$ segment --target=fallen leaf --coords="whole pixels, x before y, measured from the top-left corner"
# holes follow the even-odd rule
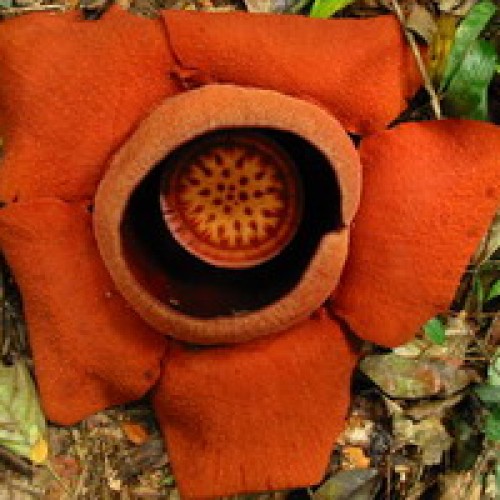
[[[424,325],[423,329],[426,337],[416,337],[407,343],[393,349],[393,353],[403,357],[414,358],[429,358],[445,359],[449,362],[453,361],[458,366],[462,365],[471,342],[475,339],[475,332],[474,327],[466,311],[461,311],[456,315],[447,317],[445,324],[439,318],[434,318]]]
[[[258,13],[269,13],[273,11],[273,6],[274,0],[244,0],[245,5],[249,12]]]
[[[417,337],[408,342],[404,344],[393,349],[393,353],[401,357],[413,358],[417,358],[425,352],[427,352],[431,344],[430,345],[430,340]]]
[[[440,484],[441,494],[439,497],[440,500],[480,500],[480,487],[478,491],[477,485],[474,481],[471,472],[463,472],[459,473],[451,472],[444,475],[440,478]]]
[[[438,0],[438,6],[439,10],[444,13],[453,14],[457,16],[464,16],[467,14],[477,1],[478,0]]]
[[[423,465],[436,465],[441,462],[443,453],[449,450],[453,442],[445,428],[439,419],[434,417],[429,418],[416,423],[402,415],[395,415],[393,419],[393,424],[394,434],[398,442],[402,445],[415,445],[420,448]]]
[[[451,15],[444,14],[439,16],[436,22],[436,31],[431,42],[430,47],[427,68],[430,76],[435,85],[438,86],[442,80],[449,54],[453,45],[456,30],[457,18]]]
[[[437,418],[441,419],[445,417],[446,413],[463,399],[464,395],[465,394],[461,393],[451,397],[436,401],[423,401],[414,406],[405,410],[405,415],[406,415],[415,420],[420,421],[429,418]]]
[[[370,442],[374,427],[374,422],[354,415],[351,415],[348,421],[344,431],[337,441],[352,446],[368,446]]]
[[[438,359],[414,359],[402,357],[392,353],[368,356],[360,363],[360,370],[374,381],[385,393],[394,398],[406,398],[410,399],[426,397],[440,394],[445,395],[452,395],[465,387],[475,379],[473,373],[464,369],[457,368],[451,364]]]
[[[484,496],[484,500],[497,500],[500,496],[500,489],[497,488],[495,472],[491,472],[486,475],[485,479]]]
[[[370,464],[370,458],[367,457],[364,451],[361,447],[357,446],[346,446],[342,449],[342,453],[344,457],[344,469],[365,469],[369,468]]]
[[[437,25],[433,16],[426,8],[419,4],[413,2],[405,23],[407,28],[417,34],[428,43],[431,42],[437,30]]]
[[[288,11],[301,0],[244,0],[245,5],[249,12],[260,13],[276,13]]]
[[[37,393],[29,372],[24,362],[17,360],[12,366],[0,365],[0,444],[15,453],[33,460],[37,463],[44,462],[47,456],[46,423],[39,402]]]
[[[46,440],[41,436],[33,446],[30,451],[30,455],[29,457],[32,462],[36,464],[43,464],[47,460],[48,454],[48,444]]]
[[[148,440],[149,436],[145,428],[141,425],[137,423],[129,422],[122,422],[121,425],[123,431],[128,440],[137,445],[141,445]]]
[[[312,494],[312,500],[371,500],[380,486],[380,478],[377,469],[352,469],[354,470],[339,471],[326,481],[317,491]]]
[[[58,475],[66,479],[70,479],[78,477],[81,472],[81,466],[79,460],[72,456],[66,455],[61,455],[54,457],[51,461],[52,465]]]

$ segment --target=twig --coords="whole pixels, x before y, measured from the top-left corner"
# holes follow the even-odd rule
[[[68,9],[67,5],[51,4],[43,4],[39,5],[34,5],[26,7],[16,7],[0,8],[0,17],[11,16],[35,12],[52,11],[64,11]]]
[[[430,78],[423,62],[418,45],[413,34],[406,28],[404,16],[398,0],[391,0],[392,7],[403,29],[416,61],[418,67],[424,82],[424,86],[430,97],[430,102],[435,115],[436,119],[442,119],[442,114],[439,99],[433,86]]]

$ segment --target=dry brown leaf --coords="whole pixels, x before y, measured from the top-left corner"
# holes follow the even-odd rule
[[[128,440],[137,445],[141,445],[146,442],[149,438],[148,432],[146,430],[143,426],[137,423],[129,422],[124,422],[120,424],[124,433]]]
[[[476,481],[474,479],[470,471],[466,472],[456,473],[449,473],[441,477],[440,484],[441,495],[439,496],[439,500],[481,500],[481,485]]]
[[[439,419],[432,417],[415,423],[410,419],[400,415],[395,415],[393,422],[394,434],[400,446],[415,445],[420,448],[423,465],[436,465],[441,462],[443,453],[449,450],[453,442],[445,428]]]
[[[370,464],[370,458],[366,456],[365,452],[361,447],[355,446],[345,446],[342,450],[343,457],[344,459],[342,465],[344,470],[349,469],[365,469],[369,468]]]
[[[419,4],[414,3],[406,19],[406,27],[424,39],[428,43],[430,43],[437,30],[437,26],[433,16],[426,8]]]
[[[476,2],[478,0],[438,0],[438,7],[441,12],[453,14],[459,16],[465,16]]]
[[[412,407],[405,410],[406,415],[418,421],[428,418],[437,418],[442,419],[450,408],[452,408],[462,400],[465,394],[461,393],[446,399],[437,401],[423,401]]]
[[[394,353],[367,356],[360,364],[360,370],[375,382],[385,393],[394,398],[401,398],[412,399],[440,395],[448,396],[454,394],[464,388],[476,379],[474,372],[464,369],[457,368],[454,363],[449,363],[439,359],[413,359],[399,356]]]

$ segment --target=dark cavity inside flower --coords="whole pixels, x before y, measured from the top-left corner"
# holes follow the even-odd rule
[[[187,314],[205,318],[256,310],[277,300],[297,285],[325,233],[338,230],[342,227],[341,196],[335,173],[322,153],[303,138],[290,133],[269,129],[235,129],[207,133],[181,146],[155,166],[134,191],[128,203],[121,230],[124,255],[137,280],[155,298]]]

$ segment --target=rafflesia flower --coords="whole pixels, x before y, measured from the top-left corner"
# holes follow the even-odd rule
[[[487,227],[499,201],[499,130],[491,124],[454,120],[408,123],[385,130],[420,84],[396,20],[389,16],[366,20],[319,21],[299,17],[165,12],[156,20],[141,19],[114,7],[99,21],[85,22],[76,11],[61,15],[35,14],[3,22],[0,31],[0,104],[5,153],[0,174],[0,244],[21,289],[42,403],[49,420],[68,425],[104,408],[141,397],[150,390],[182,496],[205,497],[314,484],[321,479],[348,407],[350,378],[358,356],[353,334],[388,347],[407,341],[425,320],[446,309],[469,257]],[[347,132],[364,136],[357,152]]]

